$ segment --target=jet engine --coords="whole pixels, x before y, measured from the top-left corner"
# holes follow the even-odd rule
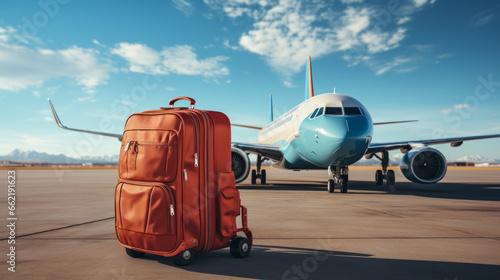
[[[242,150],[236,147],[231,147],[232,170],[234,174],[236,183],[239,183],[243,181],[248,177],[250,170],[251,165],[250,160],[247,154]]]
[[[445,176],[447,169],[447,162],[443,154],[434,148],[426,147],[423,147],[417,148],[411,150],[402,157],[401,170],[404,176],[409,180],[416,183],[427,184],[435,183],[441,180]]]

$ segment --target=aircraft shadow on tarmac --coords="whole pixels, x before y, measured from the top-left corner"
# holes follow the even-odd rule
[[[381,194],[404,195],[410,195],[435,198],[473,200],[496,201],[500,201],[500,184],[490,184],[452,183],[442,182],[435,184],[416,184],[408,182],[402,182],[398,183],[394,186],[388,186],[386,185],[378,186],[371,182],[361,181],[349,181],[349,192],[346,194],[339,194],[340,190],[335,190],[336,194],[328,194],[330,195],[343,195],[368,193],[373,194]],[[294,181],[279,181],[281,182],[265,185],[255,185],[241,184],[237,185],[237,189],[250,190],[273,190],[296,191],[323,191],[327,196],[326,188],[326,184],[322,183],[306,183]]]
[[[386,259],[372,258],[371,255],[338,251],[318,250],[290,247],[254,245],[250,256],[245,259],[232,258],[227,249],[218,250],[205,254],[198,254],[189,266],[178,267],[187,271],[216,275],[234,277],[242,277],[259,279],[389,279],[497,279],[500,275],[500,266],[478,264],[429,261]],[[144,258],[166,265],[175,266],[170,258],[151,255],[146,255]]]

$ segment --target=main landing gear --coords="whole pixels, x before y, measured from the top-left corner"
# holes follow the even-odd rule
[[[343,193],[347,193],[348,187],[348,170],[349,172],[348,166],[334,166],[332,171],[332,167],[330,166],[328,170],[329,171],[329,175],[333,175],[333,179],[328,180],[327,189],[329,193],[333,193],[335,189],[339,189]]]
[[[257,177],[258,178],[260,178],[262,186],[266,184],[266,170],[261,170],[261,165],[263,161],[267,160],[266,158],[262,158],[261,155],[258,155],[256,164],[257,170],[252,170],[251,175],[251,184],[256,184]]]
[[[395,184],[395,174],[393,170],[387,170],[387,168],[389,164],[389,155],[388,151],[383,151],[382,153],[382,157],[380,157],[376,154],[373,154],[374,156],[380,160],[381,160],[382,170],[377,170],[375,174],[375,177],[376,185],[382,185],[385,179],[387,185],[391,186]]]

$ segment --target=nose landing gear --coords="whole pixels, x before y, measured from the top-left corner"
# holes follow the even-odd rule
[[[329,175],[333,175],[333,179],[328,180],[327,189],[329,193],[334,193],[335,189],[339,189],[343,193],[347,193],[348,187],[348,170],[349,172],[348,166],[334,166],[334,169],[332,173],[332,169],[331,165],[328,169],[329,173]]]

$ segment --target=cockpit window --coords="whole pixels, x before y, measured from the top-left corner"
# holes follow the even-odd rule
[[[327,107],[326,106],[325,115],[340,115],[344,114],[342,112],[342,108],[340,107]]]
[[[344,107],[345,115],[362,115],[361,110],[360,112],[360,108],[356,107]]]
[[[318,108],[316,108],[312,114],[311,113],[310,119],[313,119],[315,116],[318,110]]]
[[[315,117],[318,117],[324,114],[323,113],[324,108],[322,107],[320,108],[319,109],[319,110]]]

